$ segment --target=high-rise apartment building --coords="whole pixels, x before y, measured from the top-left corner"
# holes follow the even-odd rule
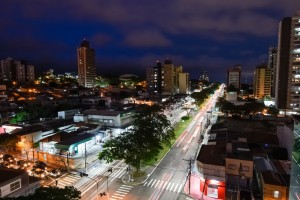
[[[238,89],[240,89],[241,85],[241,66],[239,65],[237,65],[232,68],[227,70],[227,86],[229,87],[231,85]]]
[[[22,61],[15,60],[11,58],[8,58],[4,60],[1,60],[0,65],[0,77],[2,82],[7,82],[26,83],[33,83],[35,80],[35,73],[34,66],[32,65],[28,65],[26,61],[22,60]]]
[[[258,66],[257,66],[254,73],[254,80],[253,87],[254,97],[257,99],[261,99],[265,97],[265,96],[269,96],[270,98],[271,92],[271,80],[272,72],[271,68],[267,67],[267,65],[266,64],[262,64]]]
[[[179,89],[179,94],[188,94],[190,90],[190,82],[189,73],[185,73],[181,72],[178,75],[179,83],[178,81],[179,85],[178,83]]]
[[[207,71],[203,71],[199,78],[199,81],[205,81],[209,82],[208,72]]]
[[[276,77],[275,104],[278,109],[282,109],[290,111],[299,111],[300,107],[300,12],[299,10],[296,16],[284,18],[279,24],[278,45],[278,53]]]
[[[155,66],[151,68],[147,68],[146,72],[148,92],[156,94],[175,94],[179,93],[186,94],[189,89],[189,80],[187,82],[186,79],[187,78],[189,79],[189,75],[187,73],[183,73],[183,67],[181,66],[175,66],[170,59],[168,59],[162,64],[158,61]],[[188,88],[184,88],[184,84],[186,87]],[[185,76],[185,79],[182,77]]]
[[[276,79],[277,62],[277,47],[269,47],[268,60],[268,68],[272,69],[271,70],[271,95],[269,95],[273,98],[275,98]]]
[[[89,42],[85,40],[81,43],[81,44],[79,48],[77,49],[78,69],[78,81],[80,86],[91,88],[90,87],[95,87],[96,70],[95,54],[95,50],[91,48],[90,49]]]

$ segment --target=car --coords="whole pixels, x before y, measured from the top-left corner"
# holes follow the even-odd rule
[[[30,162],[25,160],[19,160],[17,161],[17,165],[20,169],[24,169],[30,166]]]
[[[60,175],[61,173],[59,169],[53,169],[49,171],[48,174],[53,177],[56,177]]]
[[[35,161],[33,167],[34,168],[38,168],[43,170],[47,169],[47,164],[41,161]]]
[[[45,178],[46,177],[46,173],[43,169],[37,168],[33,168],[33,169],[28,171],[29,175],[41,178]]]
[[[4,154],[2,158],[3,161],[6,162],[12,163],[15,162],[15,159],[12,155],[8,154]]]
[[[5,167],[9,168],[13,168],[14,167],[13,163],[8,162],[4,162],[3,165]]]

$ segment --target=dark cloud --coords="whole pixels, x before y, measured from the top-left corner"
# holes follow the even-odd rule
[[[156,30],[140,30],[138,31],[134,31],[126,35],[126,37],[124,41],[124,45],[125,44],[132,47],[164,47],[169,46],[173,43],[168,39],[160,32]]]
[[[162,1],[138,0],[90,0],[86,1],[78,0],[45,0],[41,1],[31,0],[24,1],[14,0],[2,0],[1,5],[0,20],[0,57],[4,58],[9,56],[17,58],[22,57],[46,67],[56,67],[76,71],[76,50],[83,38],[87,39],[96,50],[100,73],[108,73],[111,67],[116,68],[123,65],[123,69],[137,69],[141,72],[147,67],[155,65],[156,60],[163,60],[169,57],[177,64],[182,64],[186,70],[195,76],[206,68],[216,72],[223,73],[227,67],[241,63],[245,72],[250,74],[256,65],[265,60],[268,47],[277,43],[278,23],[284,17],[294,15],[300,7],[300,0],[287,0],[283,1],[265,0],[260,1],[246,0],[228,0],[224,1],[216,0],[166,0]],[[212,77],[217,75],[213,72]]]

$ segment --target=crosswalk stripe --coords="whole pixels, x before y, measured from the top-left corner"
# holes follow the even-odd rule
[[[152,187],[153,187],[157,180],[154,180],[151,186]]]
[[[131,190],[119,188],[118,191],[127,192],[127,193]]]
[[[119,199],[123,199],[123,197],[114,196],[114,195],[111,197]]]
[[[172,185],[170,189],[171,192],[175,184],[173,182]]]
[[[127,194],[127,192],[120,191],[116,191],[116,193],[125,194]]]
[[[169,182],[167,186],[166,190],[169,190],[169,188],[171,184],[171,182]]]
[[[124,187],[133,188],[133,186],[129,185],[121,185]]]
[[[125,194],[126,195],[122,194],[114,193],[114,195],[121,196],[121,197],[125,197],[127,195]]]
[[[147,186],[147,187],[151,184],[154,179],[151,179]]]
[[[178,186],[177,182],[176,185],[176,186],[173,191],[175,192]]]
[[[164,183],[164,181],[162,181],[158,188],[162,188],[161,187]]]
[[[183,185],[181,185],[178,190],[178,192],[179,194],[181,190],[183,186]]]
[[[151,179],[150,182],[145,182],[143,185],[143,186],[148,187],[158,188],[162,190],[170,191],[171,192],[180,193],[184,185],[185,184],[176,183],[168,181],[166,181],[155,179]],[[130,187],[132,187],[131,185]]]
[[[160,180],[158,180],[154,187],[155,189],[157,186],[160,182]]]
[[[162,190],[166,187],[167,183],[166,181],[162,188]]]
[[[131,187],[123,185],[119,187],[121,188],[128,189],[132,189],[132,185]]]

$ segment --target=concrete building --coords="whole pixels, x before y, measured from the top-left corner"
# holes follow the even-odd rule
[[[264,99],[262,98],[266,96],[270,97],[271,95],[271,90],[272,76],[272,72],[271,68],[269,68],[264,64],[260,64],[262,65],[257,66],[254,73],[254,80],[253,87],[254,97],[257,99]]]
[[[299,176],[300,172],[300,149],[299,151],[300,147],[300,117],[297,115],[293,115],[294,125],[293,131],[292,142],[294,147],[292,150],[291,169],[290,179],[289,198],[291,200],[295,200],[299,199],[300,189],[300,180]]]
[[[189,81],[189,74],[183,72],[183,67],[181,66],[175,66],[170,59],[166,59],[163,65],[159,62],[157,62],[155,66],[151,68],[148,68],[146,72],[147,73],[146,77],[147,81],[147,89],[149,93],[154,94],[160,94],[158,95],[164,94],[168,95],[180,93],[183,94],[187,94],[189,90],[190,86]]]
[[[179,94],[188,94],[190,90],[190,84],[189,73],[180,73],[178,74],[179,84],[178,82],[179,88]]]
[[[199,79],[199,81],[205,81],[209,82],[209,78],[208,73],[207,71],[203,71],[200,76]]]
[[[84,40],[81,44],[79,48],[77,50],[78,70],[78,81],[80,86],[86,87],[90,88],[95,86],[96,71],[95,50],[91,48],[88,41]]]
[[[234,66],[234,67],[227,70],[227,86],[229,87],[231,85],[238,89],[240,89],[241,85],[241,66],[239,65],[238,65]]]
[[[278,50],[277,69],[276,73],[277,77],[276,80],[275,103],[276,107],[283,110],[290,111],[299,111],[300,107],[300,84],[299,86],[300,78],[300,21],[300,11],[294,16],[285,18],[279,23],[278,46]]]
[[[275,98],[276,81],[276,77],[277,63],[277,47],[271,47],[269,49],[268,64],[267,64],[269,69],[270,67],[271,71],[271,97],[274,98]]]
[[[35,190],[41,186],[40,180],[37,178],[33,177],[29,177],[28,173],[26,171],[22,170],[11,169],[3,167],[0,167],[0,198],[5,197],[11,197],[26,196],[32,193],[34,193]]]
[[[22,61],[11,59],[13,58],[6,58],[8,59],[1,60],[0,63],[0,77],[2,82],[7,82],[26,83],[34,83],[35,79],[35,73],[34,66],[32,65],[27,64],[27,62],[23,60]]]

